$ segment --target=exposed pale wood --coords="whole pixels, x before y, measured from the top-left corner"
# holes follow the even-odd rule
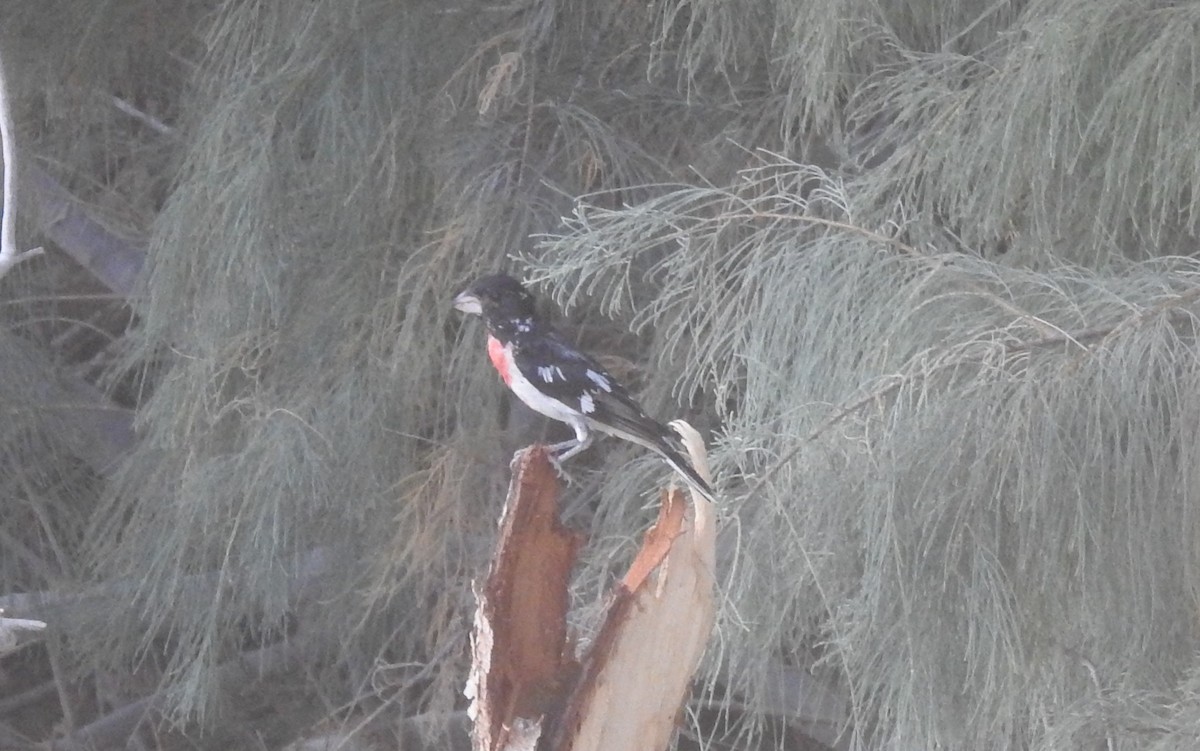
[[[715,615],[714,578],[715,542],[713,505],[693,492],[690,506],[679,490],[664,493],[658,521],[645,535],[642,547],[623,580],[617,584],[597,636],[583,659],[582,674],[570,658],[572,647],[566,631],[569,579],[580,537],[562,527],[557,518],[557,481],[541,447],[518,452],[496,552],[486,585],[479,591],[473,642],[474,658],[467,689],[477,751],[532,749],[549,736],[549,747],[558,751],[629,749],[652,751],[668,748],[710,635]],[[681,430],[699,473],[709,475],[698,436],[686,425]]]
[[[677,490],[665,494],[657,523],[646,534],[642,548],[616,592],[598,636],[584,662],[584,674],[571,700],[552,747],[559,751],[630,749],[653,751],[669,748],[681,710],[689,695],[692,678],[707,645],[715,616],[714,578],[715,546],[714,510],[709,502],[690,490],[691,506],[686,504],[682,493]],[[694,465],[707,481],[710,477],[700,438],[686,423],[672,424],[683,435]]]

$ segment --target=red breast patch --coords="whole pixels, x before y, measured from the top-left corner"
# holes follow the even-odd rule
[[[511,376],[510,370],[511,362],[504,344],[494,337],[489,334],[487,342],[488,355],[493,365],[506,385],[510,384]]]

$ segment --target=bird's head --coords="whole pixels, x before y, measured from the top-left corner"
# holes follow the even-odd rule
[[[469,314],[480,315],[489,321],[512,320],[531,320],[536,312],[535,298],[515,279],[502,273],[481,278],[455,298],[453,304],[456,309]]]

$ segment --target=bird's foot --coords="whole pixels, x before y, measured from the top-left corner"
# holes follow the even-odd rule
[[[569,486],[575,483],[574,478],[564,469],[564,463],[558,454],[550,450],[547,455],[551,465],[554,469],[557,476],[564,484]]]

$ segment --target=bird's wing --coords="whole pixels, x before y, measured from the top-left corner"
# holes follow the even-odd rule
[[[578,410],[597,428],[618,434],[652,448],[658,448],[670,435],[666,428],[648,416],[622,385],[595,360],[577,349],[555,332],[548,332],[541,336],[532,337],[514,350],[514,359],[523,372],[540,390]]]
[[[599,363],[570,344],[554,331],[521,339],[513,349],[513,361],[523,374],[539,391],[581,413],[592,427],[641,445],[659,454],[709,500],[716,502],[711,488],[674,446],[674,436],[670,430],[647,415],[641,407],[628,393]]]
[[[515,338],[512,353],[513,362],[527,379],[546,395],[581,411],[580,398],[596,389],[610,387],[614,382],[611,376],[595,361],[566,342],[555,332],[538,331]]]
[[[639,404],[632,400],[623,389],[594,394],[594,411],[588,415],[599,429],[621,436],[656,450],[662,450],[669,442],[670,434],[665,427],[646,414]]]

